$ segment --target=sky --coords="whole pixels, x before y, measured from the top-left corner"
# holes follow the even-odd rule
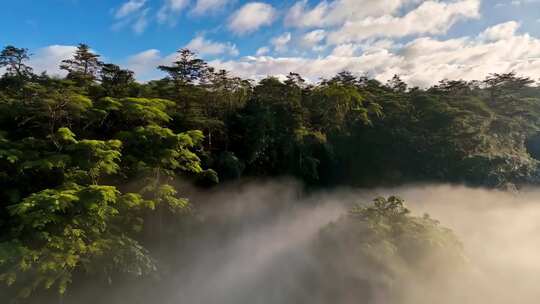
[[[50,74],[61,74],[57,67],[60,61],[71,56],[77,43],[86,43],[107,62],[112,62],[135,71],[138,79],[144,81],[162,77],[156,66],[172,62],[178,49],[188,47],[215,67],[226,69],[239,76],[256,79],[271,75],[282,77],[290,72],[295,72],[314,82],[345,70],[386,81],[396,74],[412,85],[427,86],[444,79],[482,79],[491,73],[515,72],[536,79],[540,79],[540,0],[267,0],[263,1],[225,0],[30,0],[3,1],[0,11],[0,46],[12,45],[29,49],[33,56],[30,63],[37,72],[46,71]]]

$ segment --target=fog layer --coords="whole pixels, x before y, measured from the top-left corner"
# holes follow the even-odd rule
[[[540,292],[537,283],[540,276],[540,189],[526,189],[519,193],[513,193],[445,185],[425,185],[386,189],[354,190],[348,189],[305,195],[296,184],[288,182],[246,184],[203,194],[192,193],[202,229],[193,230],[188,237],[179,238],[176,244],[171,243],[165,251],[168,259],[177,262],[163,266],[166,274],[155,288],[134,290],[129,288],[113,291],[105,296],[109,303],[124,303],[128,298],[131,303],[285,304],[290,303],[364,303],[385,304],[472,303],[479,304],[520,303],[527,304],[538,303]],[[465,264],[456,267],[449,261],[429,258],[429,254],[418,252],[418,264],[402,266],[389,279],[376,271],[351,248],[350,256],[325,257],[325,263],[331,263],[345,274],[338,279],[328,273],[313,249],[322,229],[337,221],[356,204],[369,204],[375,196],[399,195],[414,215],[421,216],[425,213],[440,221],[442,226],[452,229],[464,246]],[[422,264],[421,271],[415,268]]]

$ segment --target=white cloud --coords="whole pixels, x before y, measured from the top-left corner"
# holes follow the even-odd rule
[[[256,54],[258,56],[260,56],[268,54],[270,52],[270,48],[266,46],[264,46],[257,49]]]
[[[331,77],[339,72],[343,70],[350,70],[356,72],[363,72],[368,67],[374,67],[383,66],[387,64],[398,63],[399,59],[391,57],[387,52],[382,51],[378,53],[367,54],[357,57],[341,57],[331,55],[319,58],[289,57],[248,56],[236,61],[225,61],[215,60],[210,62],[211,65],[229,70],[242,77],[258,79],[265,77],[269,75],[278,76],[286,75],[290,72],[294,72],[299,73],[312,81],[317,81],[319,77]]]
[[[237,34],[247,34],[258,30],[260,27],[269,25],[273,23],[277,16],[277,12],[271,5],[260,2],[251,2],[243,6],[234,13],[229,20],[229,24],[228,26],[230,30]]]
[[[285,24],[290,26],[303,27],[314,27],[329,26],[328,22],[325,22],[325,16],[327,12],[329,4],[327,2],[323,2],[319,3],[316,7],[310,10],[307,9],[307,0],[302,0],[294,4],[290,9],[285,18]]]
[[[248,78],[259,79],[268,75],[283,76],[295,71],[312,81],[317,81],[319,76],[328,78],[343,70],[349,70],[358,75],[366,73],[384,82],[397,73],[411,85],[426,86],[431,85],[443,79],[463,79],[467,80],[482,79],[491,73],[502,73],[514,71],[537,80],[540,76],[540,39],[518,31],[519,23],[512,21],[493,26],[476,35],[444,40],[431,37],[420,37],[401,45],[386,39],[366,41],[359,43],[347,43],[336,45],[329,55],[317,58],[268,56],[269,48],[264,46],[257,51],[257,56],[249,56],[233,60],[216,59],[209,63],[217,68],[225,68],[238,75]],[[164,76],[155,67],[170,64],[176,57],[176,53],[163,56],[158,50],[152,49],[133,55],[126,60],[126,66],[135,71],[138,79],[143,80],[155,79]],[[64,74],[57,68],[61,60],[71,57],[75,50],[74,46],[54,45],[34,51],[35,55],[29,63],[37,72],[46,71],[50,74]],[[200,36],[192,40],[188,45],[195,46],[201,54],[215,55],[236,53],[234,46],[229,43],[215,42]]]
[[[133,22],[132,28],[135,33],[139,34],[143,33],[148,25],[147,15],[149,11],[149,9],[145,9],[137,18],[134,23]]]
[[[133,31],[138,34],[142,33],[148,25],[148,20],[147,16],[150,8],[144,8],[148,0],[129,0],[122,5],[116,12],[114,16],[117,21],[113,24],[112,28],[117,30],[125,27],[130,26]]]
[[[435,1],[425,1],[416,8],[405,15],[401,17],[386,15],[379,17],[369,17],[355,21],[348,21],[339,30],[330,33],[327,40],[333,44],[361,41],[368,38],[375,37],[402,37],[417,34],[439,34],[444,33],[459,20],[467,18],[475,18],[479,17],[480,0],[461,0],[453,2],[446,3]]]
[[[401,7],[408,4],[418,2],[422,0],[346,0],[322,1],[314,7],[310,8],[307,0],[302,0],[296,2],[289,10],[285,18],[285,24],[290,26],[299,27],[325,27],[339,25],[349,21],[357,21],[369,17],[377,17],[394,13]]]
[[[307,33],[302,37],[301,44],[306,47],[312,47],[317,45],[323,41],[325,39],[326,35],[326,31],[322,29],[317,29],[319,30],[314,30]]]
[[[514,0],[510,2],[511,5],[518,6],[529,4],[540,3],[540,0]]]
[[[352,42],[357,42],[376,37],[402,37],[423,34],[439,34],[444,33],[457,22],[461,20],[479,17],[479,13],[481,0],[346,0],[320,1],[316,6],[310,6],[308,0],[299,0],[288,11],[285,18],[285,25],[300,28],[318,28],[318,30],[326,30],[326,42],[333,45]],[[314,36],[310,37],[306,35],[304,41],[300,42],[305,46],[310,46],[310,38],[316,38],[322,40],[321,36]],[[314,31],[312,35],[321,34],[321,32]],[[315,45],[312,41],[311,45]]]
[[[540,40],[527,34],[517,34],[512,23],[490,27],[477,36],[443,40],[427,37],[417,38],[404,45],[396,45],[387,40],[380,40],[368,45],[352,43],[337,45],[329,56],[316,58],[251,56],[229,61],[214,60],[210,63],[218,67],[227,69],[240,76],[258,79],[270,75],[286,75],[290,72],[298,72],[312,81],[317,81],[319,77],[330,77],[343,70],[349,70],[357,74],[367,73],[382,81],[388,80],[395,74],[401,75],[403,79],[413,85],[424,86],[432,85],[443,79],[463,79],[467,80],[482,79],[491,73],[502,73],[514,71],[534,79],[540,78]],[[485,37],[497,38],[486,41]]]
[[[237,48],[234,44],[228,43],[215,42],[210,40],[205,39],[204,36],[197,36],[186,45],[185,47],[197,53],[202,56],[207,55],[217,55],[226,54],[234,56],[238,56],[239,52]]]
[[[200,15],[213,12],[218,11],[224,8],[231,0],[197,0],[195,6],[192,10],[193,14]]]
[[[278,36],[271,39],[270,43],[274,46],[274,50],[278,52],[283,52],[287,51],[287,46],[291,39],[292,38],[291,33],[287,32],[283,34]]]
[[[158,12],[157,15],[158,22],[165,23],[176,24],[176,20],[175,20],[177,16],[184,8],[188,6],[190,0],[165,0]]]
[[[156,49],[150,49],[128,57],[126,64],[126,67],[131,70],[135,72],[137,79],[142,80],[146,80],[153,79],[157,78],[160,74],[157,70],[158,65],[167,64],[174,60],[170,60],[170,62],[166,62],[167,58],[162,58],[160,51]]]
[[[360,45],[354,44],[341,44],[343,45],[339,45],[334,48],[331,54],[332,56],[341,57],[354,57],[358,50],[361,48]]]
[[[67,73],[59,68],[61,61],[66,59],[71,58],[76,50],[76,46],[62,45],[52,45],[37,50],[31,58],[28,63],[34,70],[35,73],[47,72],[49,75],[56,76],[63,76]]]
[[[146,4],[146,0],[130,0],[121,5],[120,8],[116,11],[115,16],[115,18],[119,19],[124,18],[128,16],[141,10],[144,6]]]
[[[513,21],[503,23],[489,28],[483,32],[480,36],[482,38],[489,41],[495,41],[507,38],[513,37],[520,26],[519,22]]]
[[[164,56],[158,49],[149,49],[130,56],[125,60],[124,65],[129,69],[135,72],[136,78],[141,81],[145,81],[162,78],[165,74],[157,69],[159,65],[169,65],[176,61],[179,53],[175,52]],[[235,45],[212,42],[205,39],[196,39],[199,37],[195,37],[186,47],[190,45],[202,48],[198,50],[200,56],[205,52],[210,55],[217,54],[216,52],[228,53],[236,56],[237,52]]]

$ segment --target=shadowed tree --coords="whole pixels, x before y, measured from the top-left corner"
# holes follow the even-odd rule
[[[32,68],[25,63],[30,59],[31,54],[29,54],[28,49],[22,48],[17,48],[13,46],[6,46],[0,54],[0,68],[5,67],[8,75],[16,77],[20,79],[24,79],[30,77],[32,74]]]
[[[103,65],[99,73],[102,87],[104,88],[107,96],[114,97],[127,97],[129,94],[130,86],[135,83],[134,73],[133,71],[122,69],[117,65],[113,64],[103,64]]]
[[[519,91],[529,86],[535,81],[527,77],[523,77],[517,76],[515,72],[511,72],[509,73],[500,74],[496,73],[492,74],[484,80],[484,83],[490,93],[490,97],[493,103],[497,99]]]
[[[182,49],[177,52],[178,56],[177,60],[170,66],[160,65],[162,66],[157,67],[168,74],[169,78],[173,80],[178,86],[182,86],[192,84],[196,81],[201,79],[204,75],[208,67],[206,63],[201,59],[197,58],[195,53],[194,53],[188,49]]]

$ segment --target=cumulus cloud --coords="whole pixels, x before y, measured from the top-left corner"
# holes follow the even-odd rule
[[[345,43],[335,46],[328,55],[314,58],[300,57],[269,56],[270,49],[267,45],[259,48],[255,55],[230,60],[216,59],[209,62],[212,66],[229,70],[239,76],[255,79],[260,79],[269,75],[283,77],[290,72],[299,73],[312,82],[318,81],[320,77],[329,78],[344,70],[348,70],[358,75],[367,74],[383,82],[398,74],[411,85],[426,87],[444,79],[456,79],[473,80],[482,79],[491,73],[501,73],[516,71],[537,80],[540,76],[540,39],[518,31],[518,23],[513,21],[492,26],[475,36],[467,36],[450,39],[438,39],[431,37],[421,37],[404,44],[398,44],[388,39],[380,39],[362,43]],[[161,64],[168,64],[173,61],[175,54],[163,56],[156,50],[149,50],[130,57],[127,66],[137,72],[138,79],[147,80],[157,75],[155,67]],[[231,44],[210,41],[197,37],[189,44],[204,46],[210,45],[207,50],[208,54],[231,54],[232,50]]]
[[[139,81],[147,81],[161,78],[165,75],[163,72],[159,71],[157,67],[161,65],[169,65],[178,59],[178,53],[162,54],[158,49],[149,49],[130,56],[125,60],[124,65],[129,69],[135,72],[135,75]],[[193,51],[196,51],[200,55],[220,55],[227,54],[233,56],[238,56],[238,51],[236,46],[230,43],[224,43],[212,41],[207,39],[202,36],[197,36],[188,43],[185,47],[189,48]]]
[[[35,73],[47,72],[49,75],[56,76],[65,76],[66,72],[59,69],[60,61],[73,57],[72,56],[76,50],[76,46],[64,45],[52,45],[47,47],[41,48],[37,50],[28,63],[34,70]]]
[[[119,9],[116,12],[114,17],[118,19],[126,17],[141,10],[144,6],[146,4],[146,0],[130,0],[121,5]]]
[[[264,46],[257,49],[256,54],[257,56],[261,56],[269,53],[270,52],[270,48],[266,46]]]
[[[310,6],[308,0],[302,0],[296,2],[288,11],[285,18],[285,25],[300,28],[312,28],[327,29],[328,34],[327,42],[331,44],[337,44],[349,42],[356,42],[375,37],[401,37],[419,34],[437,34],[444,33],[459,20],[479,17],[480,0],[456,0],[452,1],[424,0],[347,0],[322,1],[314,6]]]
[[[494,25],[477,34],[449,39],[443,35],[461,20],[479,17],[481,0],[335,0],[317,1],[299,0],[286,12],[284,22],[289,27],[258,48],[253,56],[225,59],[218,56],[239,56],[239,51],[234,43],[207,39],[204,35],[195,36],[185,47],[192,49],[204,57],[217,57],[209,63],[219,68],[225,68],[240,76],[257,79],[270,75],[279,76],[294,72],[300,73],[310,81],[319,81],[318,77],[328,78],[343,70],[348,70],[358,75],[367,74],[384,82],[396,74],[412,85],[423,86],[431,85],[442,79],[481,79],[491,73],[501,73],[515,71],[535,79],[540,78],[540,39],[519,30],[521,22],[511,21]],[[248,34],[275,23],[279,12],[269,4],[261,2],[250,2],[240,7],[227,21],[229,30],[238,35]],[[130,69],[134,70],[140,80],[154,79],[162,76],[155,66],[172,63],[176,54],[167,55],[153,49],[133,55],[124,61]],[[162,15],[161,22],[169,22],[192,2],[193,14],[205,14],[223,7],[235,0],[162,0],[158,16]],[[148,24],[148,0],[128,0],[113,12],[119,26],[129,25],[136,32],[142,32]],[[58,74],[57,66],[64,51],[72,53],[68,46],[52,46],[40,50],[32,61],[40,69]],[[285,54],[302,54],[295,57],[286,57]]]
[[[251,2],[243,6],[234,13],[229,20],[229,29],[233,32],[241,35],[251,33],[264,26],[267,26],[273,23],[277,16],[277,10],[268,4],[260,2]]]
[[[197,53],[202,56],[207,55],[219,55],[226,54],[234,56],[238,56],[239,52],[236,46],[228,42],[226,43],[212,41],[207,39],[203,36],[197,36],[186,45],[185,47]]]
[[[163,57],[160,51],[156,49],[149,49],[133,55],[127,58],[125,65],[129,69],[135,72],[137,79],[143,81],[159,78],[162,74],[156,69],[160,65],[168,64],[173,62],[175,54]]]
[[[312,47],[317,45],[323,41],[326,37],[326,31],[322,29],[317,29],[319,30],[314,30],[304,34],[301,40],[301,44],[304,46],[308,47]]]
[[[518,6],[530,4],[535,4],[540,3],[540,0],[512,0],[510,3],[511,5]]]
[[[192,10],[193,13],[197,15],[202,15],[204,14],[213,12],[218,11],[224,8],[227,4],[231,2],[233,0],[197,0],[196,4]]]
[[[514,71],[537,80],[540,76],[540,39],[519,31],[519,23],[514,21],[493,25],[477,35],[446,39],[431,37],[420,37],[401,44],[388,39],[372,39],[361,43],[353,42],[336,44],[327,55],[316,57],[303,57],[269,56],[270,46],[263,46],[256,51],[256,55],[233,59],[214,59],[208,63],[218,68],[224,68],[242,77],[260,79],[269,75],[284,76],[291,72],[299,73],[312,82],[318,81],[320,77],[329,78],[341,71],[348,70],[358,75],[367,74],[383,82],[398,74],[410,84],[423,87],[431,85],[443,79],[462,79],[467,80],[482,79],[491,73],[503,73]],[[158,65],[169,64],[174,61],[176,54],[161,54],[158,50],[152,49],[131,56],[124,62],[127,67],[135,71],[139,81],[159,78],[164,75],[155,69]],[[53,45],[36,51],[29,64],[38,72],[46,71],[50,74],[63,75],[58,66],[60,61],[71,56],[75,50],[74,46]],[[238,50],[233,43],[209,40],[203,36],[197,36],[186,45],[203,56],[238,55]],[[271,40],[271,47],[284,50],[291,47],[292,35],[288,32]],[[320,41],[316,38],[308,41]]]
[[[360,45],[354,44],[343,44],[334,48],[331,54],[332,56],[341,57],[354,57],[359,49],[360,49]]]
[[[311,27],[324,27],[338,25],[342,24],[347,21],[359,20],[369,16],[380,16],[390,14],[395,12],[404,5],[416,2],[420,0],[346,0],[322,1],[313,7],[309,7],[308,0],[302,0],[296,2],[289,10],[285,18],[285,25],[304,28]]]
[[[148,20],[147,16],[150,8],[146,8],[147,0],[129,0],[121,5],[115,12],[114,17],[117,21],[113,24],[112,28],[116,30],[129,26],[134,32],[139,34],[143,32],[148,25]]]
[[[317,58],[291,57],[249,56],[245,57],[237,61],[226,61],[214,60],[209,64],[232,71],[240,76],[249,78],[260,79],[269,75],[276,76],[282,76],[286,75],[290,72],[296,72],[306,77],[312,81],[317,81],[319,77],[329,78],[333,76],[339,72],[345,70],[349,70],[360,73],[369,69],[376,75],[384,72],[384,68],[388,66],[400,64],[400,59],[392,55],[386,51],[381,51],[361,55],[356,57],[344,57],[332,55]]]
[[[366,73],[382,81],[388,80],[395,74],[401,75],[403,79],[413,85],[422,86],[429,86],[443,79],[463,79],[468,80],[481,79],[491,73],[502,73],[515,71],[535,79],[540,78],[540,40],[527,34],[517,34],[514,22],[493,26],[476,36],[444,40],[427,37],[417,38],[401,46],[394,45],[391,41],[383,40],[367,44],[348,43],[336,46],[331,54],[324,57],[313,58],[291,57],[246,56],[241,59],[228,61],[214,60],[211,64],[233,71],[241,76],[259,79],[268,75],[285,75],[289,72],[300,73],[312,81],[318,81],[317,77],[330,77],[343,70],[348,70],[358,74]]]
[[[159,10],[157,14],[157,20],[161,23],[165,23],[176,24],[176,18],[179,13],[189,4],[189,0],[165,0],[163,4]]]
[[[291,41],[292,37],[290,32],[287,32],[283,34],[278,36],[271,39],[270,43],[274,46],[274,50],[278,52],[283,52],[287,51],[287,46],[290,41]]]
[[[150,9],[144,9],[139,15],[134,22],[132,26],[133,31],[138,34],[139,34],[143,33],[148,25],[148,21],[147,17],[149,10]]]
[[[371,37],[402,37],[417,34],[439,34],[444,33],[459,20],[479,17],[480,0],[463,0],[449,3],[445,3],[436,1],[426,1],[416,8],[405,15],[401,17],[386,15],[379,17],[369,17],[355,21],[348,21],[339,29],[329,34],[328,39],[329,42],[335,44],[347,42],[361,41]]]
[[[519,22],[513,21],[503,23],[489,28],[483,32],[480,36],[482,38],[489,41],[495,41],[503,39],[510,38],[515,35],[516,32],[520,26]]]

